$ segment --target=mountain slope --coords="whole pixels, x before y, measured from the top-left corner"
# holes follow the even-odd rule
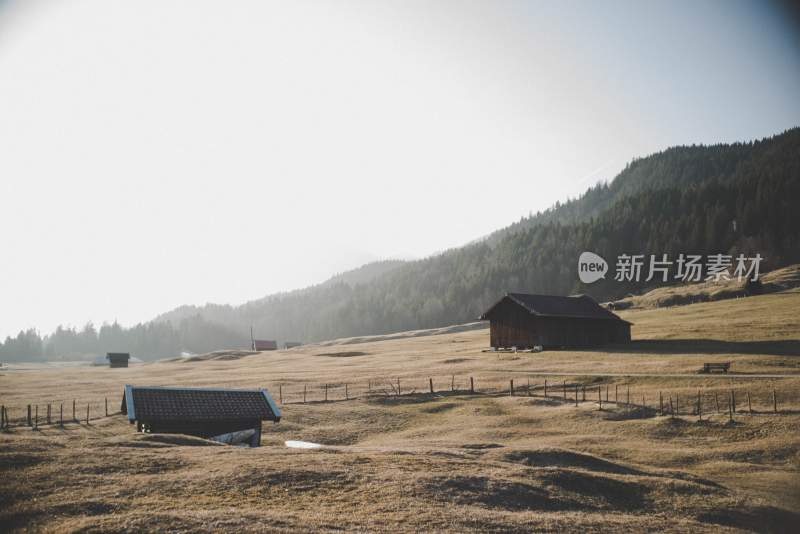
[[[575,266],[582,250],[592,250],[609,259],[622,253],[667,254],[761,253],[770,269],[798,262],[800,219],[792,204],[800,192],[800,129],[794,129],[777,136],[757,142],[728,145],[676,147],[633,162],[610,183],[593,187],[578,199],[560,205],[500,231],[485,240],[421,260],[402,263],[366,281],[335,279],[316,287],[254,301],[235,308],[210,305],[193,311],[242,333],[252,322],[261,335],[283,339],[317,340],[442,326],[472,320],[490,303],[508,290],[565,294],[581,290],[604,300],[649,288],[646,283],[622,284],[609,279],[587,287],[578,284]],[[731,229],[734,219],[738,223],[736,233]]]
[[[256,320],[262,308],[268,307],[274,302],[288,299],[299,298],[306,294],[318,292],[341,285],[350,286],[369,283],[407,263],[401,260],[383,260],[369,263],[354,269],[337,274],[320,284],[301,289],[266,296],[243,304],[239,306],[223,305],[210,303],[203,306],[185,305],[157,316],[152,322],[170,322],[177,326],[182,321],[190,319],[196,316],[201,316],[205,319],[219,323],[229,323],[231,317],[237,316],[240,323],[238,330],[242,331],[242,324],[251,325],[247,322]]]
[[[43,339],[32,329],[0,345],[0,358],[9,359],[95,354],[113,350],[129,350],[143,359],[176,355],[177,351],[208,352],[216,349],[248,346],[251,324],[260,338],[311,341],[433,328],[473,321],[484,309],[507,291],[555,294],[587,293],[600,300],[616,299],[663,285],[644,281],[624,283],[613,281],[614,260],[621,254],[667,254],[673,259],[679,254],[761,254],[765,259],[762,272],[800,262],[800,211],[794,206],[800,195],[800,127],[757,142],[707,146],[674,147],[632,162],[613,181],[590,188],[584,195],[522,220],[479,241],[422,260],[377,262],[333,277],[324,283],[304,289],[269,296],[237,306],[222,305],[184,306],[157,317],[154,321],[128,329],[106,324],[98,331],[61,329]],[[607,258],[613,275],[586,287],[577,280],[577,258],[587,249]]]
[[[333,285],[337,283],[344,283],[352,286],[352,285],[368,283],[377,278],[384,275],[405,264],[406,262],[402,260],[384,260],[369,263],[357,268],[335,275],[322,284],[325,285]]]
[[[672,147],[644,158],[634,159],[611,183],[602,183],[592,187],[576,199],[557,204],[549,209],[516,222],[487,236],[486,240],[492,245],[507,235],[546,223],[576,224],[585,222],[599,215],[618,201],[646,190],[651,191],[672,188],[689,188],[715,180],[724,180],[737,172],[740,166],[752,165],[755,161],[762,163],[784,158],[788,150],[796,149],[798,133],[796,128],[772,138],[748,143],[721,144],[709,146],[690,146]]]

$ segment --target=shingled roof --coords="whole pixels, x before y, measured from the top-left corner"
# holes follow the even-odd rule
[[[121,408],[122,414],[127,414],[130,422],[139,421],[214,421],[256,419],[261,420],[280,421],[281,411],[265,389],[248,390],[162,387],[143,387],[126,385]]]
[[[508,299],[527,310],[531,314],[544,317],[557,317],[614,320],[626,322],[618,316],[600,305],[590,297],[585,295],[562,296],[516,293],[508,293],[479,317],[480,320],[489,320],[491,313],[499,304]]]

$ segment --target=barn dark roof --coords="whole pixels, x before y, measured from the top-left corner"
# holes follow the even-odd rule
[[[123,414],[127,414],[130,422],[139,421],[213,421],[253,419],[279,421],[281,416],[280,410],[265,389],[248,390],[162,387],[142,387],[126,385],[121,408]]]
[[[600,305],[590,297],[586,295],[560,296],[517,293],[508,293],[478,318],[482,320],[488,320],[493,310],[501,303],[508,299],[522,307],[532,314],[537,316],[612,320],[627,322],[618,316]]]

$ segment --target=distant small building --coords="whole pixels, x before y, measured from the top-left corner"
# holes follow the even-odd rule
[[[107,353],[106,358],[109,363],[109,367],[114,368],[127,368],[129,363],[130,357],[130,353]]]
[[[174,433],[191,435],[231,444],[246,443],[256,448],[260,443],[263,421],[280,422],[281,412],[266,389],[249,390],[165,387],[143,387],[126,385],[122,400],[121,411],[128,416],[129,422],[137,425],[137,431],[152,433]]]
[[[252,350],[257,351],[264,351],[277,350],[278,348],[277,341],[273,340],[262,340],[252,339]]]
[[[561,296],[508,293],[478,318],[490,321],[490,346],[494,348],[509,348],[526,349],[540,346],[544,348],[593,347],[611,343],[625,343],[631,340],[630,328],[631,324],[610,311],[601,306],[587,295]]]
[[[284,348],[287,349],[302,346],[302,344],[301,342],[297,342],[287,341],[286,343],[285,341]]]

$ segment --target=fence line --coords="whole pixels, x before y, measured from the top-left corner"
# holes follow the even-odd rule
[[[320,384],[296,384],[296,389],[285,383],[269,386],[273,391],[277,388],[279,405],[338,402],[366,398],[395,398],[403,396],[456,394],[465,395],[497,395],[539,397],[577,406],[583,403],[596,403],[598,411],[608,409],[612,405],[629,413],[636,412],[643,417],[659,415],[672,417],[695,416],[702,420],[703,416],[727,414],[730,421],[738,414],[780,414],[777,391],[774,387],[769,397],[769,408],[760,410],[753,409],[753,400],[759,400],[746,389],[738,400],[746,399],[746,411],[737,405],[736,390],[730,389],[721,402],[717,387],[712,391],[697,390],[696,396],[676,394],[655,388],[638,388],[641,393],[641,404],[632,401],[630,384],[626,384],[623,401],[620,397],[619,384],[615,384],[612,401],[608,384],[588,385],[581,382],[553,384],[544,379],[542,383],[531,383],[529,376],[525,382],[511,378],[504,385],[501,379],[449,376],[447,381],[416,378],[387,377],[362,381],[328,382]],[[35,430],[44,425],[62,427],[66,424],[89,424],[94,421],[119,414],[120,410],[109,412],[108,396],[101,401],[71,400],[71,415],[69,403],[64,401],[28,404],[22,408],[0,405],[0,430],[7,430],[13,427],[29,427]],[[651,398],[658,398],[657,404],[649,405],[647,399],[649,390]]]
[[[68,402],[58,401],[42,402],[13,407],[4,404],[0,406],[0,431],[8,430],[13,427],[29,427],[35,430],[45,426],[54,427],[63,427],[69,424],[90,424],[95,421],[119,414],[120,410],[110,411],[108,407],[108,398],[106,397],[101,401],[89,401],[74,399]],[[71,412],[69,411],[71,402]]]

